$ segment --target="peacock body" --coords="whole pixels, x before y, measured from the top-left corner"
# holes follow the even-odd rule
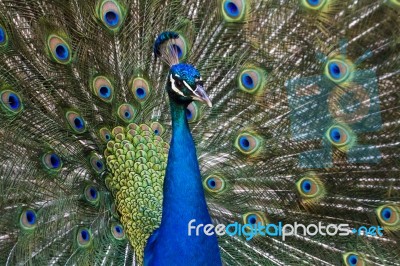
[[[67,0],[0,0],[0,211],[0,265],[348,265],[400,265],[400,180],[399,165],[400,5],[399,0],[359,1],[315,0],[221,0],[215,1],[99,0],[79,1]],[[248,235],[251,228],[235,235],[189,236],[188,223],[194,219],[196,224],[244,224],[264,227],[276,224],[347,224],[347,236],[297,233],[285,238],[269,235]],[[359,234],[357,228],[376,227],[380,235]]]

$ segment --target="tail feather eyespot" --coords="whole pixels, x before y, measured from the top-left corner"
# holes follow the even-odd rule
[[[42,162],[46,169],[56,172],[60,171],[62,167],[62,161],[60,157],[56,153],[52,152],[48,152],[42,156]]]
[[[222,16],[225,21],[234,23],[235,22],[240,22],[244,20],[245,19],[249,9],[250,4],[248,0],[222,0],[221,3]]]
[[[103,76],[98,76],[93,79],[92,85],[92,89],[95,95],[100,99],[105,102],[111,102],[113,99],[114,93],[114,89],[112,84],[110,80],[107,78]]]
[[[119,30],[122,25],[124,18],[124,10],[120,4],[116,1],[112,0],[105,0],[100,3],[100,4],[98,8],[98,15],[101,21],[105,27],[111,31],[115,32]]]
[[[66,40],[62,37],[58,35],[53,35],[48,36],[47,42],[47,46],[51,56],[54,61],[61,64],[66,64],[70,63],[72,58],[71,51],[72,51],[69,45]]]
[[[78,134],[82,133],[86,131],[86,123],[85,121],[80,114],[74,111],[67,111],[66,113],[66,117],[68,124],[73,131]]]
[[[344,254],[343,257],[344,264],[347,266],[362,266],[366,265],[365,262],[365,261],[362,255],[356,252],[348,252]]]
[[[125,103],[127,104],[122,104],[118,109],[118,114],[119,118],[127,123],[129,123],[133,121],[136,115],[134,107],[132,105]]]
[[[86,228],[81,228],[77,230],[76,239],[78,246],[82,248],[86,248],[91,245],[92,239],[92,233],[90,229]]]
[[[4,111],[5,111],[10,115],[14,115],[22,111],[23,107],[21,96],[17,93],[11,90],[7,90],[0,91],[0,95],[1,105],[2,106]]]
[[[20,226],[25,230],[30,230],[34,229],[37,225],[37,215],[35,211],[30,209],[23,211],[20,216]]]

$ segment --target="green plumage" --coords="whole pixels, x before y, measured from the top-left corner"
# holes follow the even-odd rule
[[[105,155],[107,162],[107,167],[110,171],[110,176],[105,179],[107,186],[114,196],[121,221],[124,226],[130,241],[136,252],[138,261],[142,263],[143,252],[147,239],[150,235],[159,225],[161,220],[162,204],[162,190],[169,144],[164,142],[162,138],[156,135],[150,127],[144,124],[139,126],[135,124],[131,124],[125,129],[121,127],[114,128],[113,133],[114,137],[107,144]]]
[[[400,193],[400,108],[400,5],[398,0],[366,1],[312,0],[221,0],[215,1],[99,0],[77,1],[51,0],[0,1],[0,265],[96,265],[141,265],[147,239],[159,224],[162,213],[162,188],[171,131],[168,96],[165,90],[169,69],[163,61],[154,59],[153,43],[163,31],[176,31],[180,36],[174,43],[181,52],[180,60],[193,65],[199,70],[213,105],[212,109],[194,101],[187,107],[187,117],[195,141],[206,199],[213,224],[257,221],[264,225],[281,222],[287,224],[348,223],[351,229],[363,226],[383,226],[383,236],[290,236],[283,241],[280,237],[258,236],[248,241],[244,236],[222,236],[218,238],[222,260],[227,265],[350,265],[357,258],[357,265],[400,265]]]

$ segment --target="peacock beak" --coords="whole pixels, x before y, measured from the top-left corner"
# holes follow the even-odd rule
[[[198,83],[194,92],[194,96],[192,97],[194,100],[198,100],[198,101],[206,103],[209,107],[212,107],[212,105],[211,101],[206,93],[202,84],[200,83]]]

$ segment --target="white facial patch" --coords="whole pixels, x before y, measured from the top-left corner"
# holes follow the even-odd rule
[[[180,95],[185,97],[185,96],[175,85],[175,81],[171,73],[170,78],[171,86],[174,92],[178,93]]]

